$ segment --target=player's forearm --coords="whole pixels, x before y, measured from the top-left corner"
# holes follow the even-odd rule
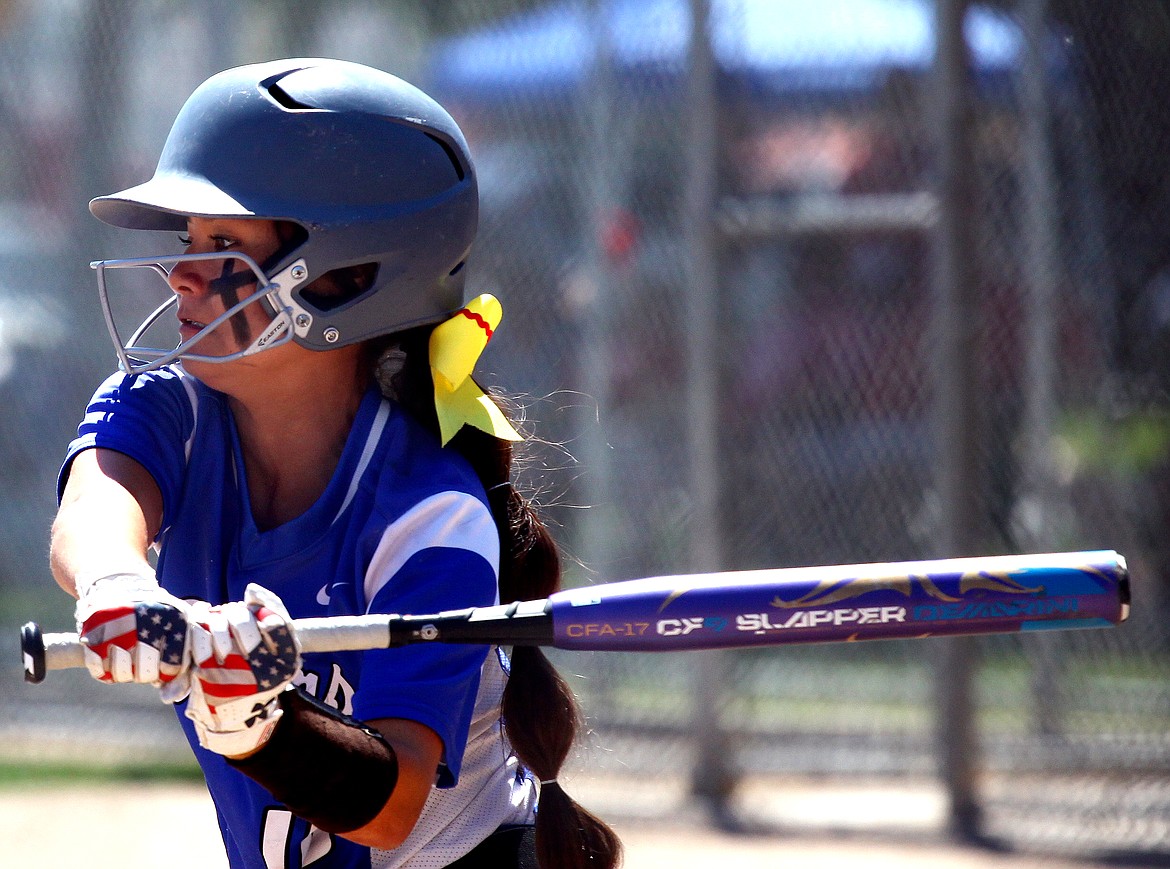
[[[104,484],[96,490],[71,492],[63,500],[54,522],[49,541],[49,566],[57,585],[76,597],[78,577],[93,579],[114,573],[136,573],[150,575],[151,569],[146,553],[150,540],[142,510],[130,493],[111,484]]]
[[[394,790],[376,817],[362,827],[340,834],[345,838],[363,845],[385,849],[397,848],[411,832],[418,819],[434,785],[435,771],[442,753],[442,741],[433,731],[418,723],[401,719],[383,719],[368,723],[380,732],[395,749],[398,763],[398,778]]]
[[[62,504],[53,525],[50,540],[50,567],[55,580],[67,592],[76,597],[78,576],[94,577],[118,573],[150,574],[151,569],[146,554],[149,545],[148,532],[140,511],[135,506],[104,498],[84,497]]]
[[[441,738],[424,725],[399,719],[384,719],[367,725],[346,716],[299,691],[285,691],[279,697],[282,714],[264,745],[248,756],[228,757],[228,763],[265,787],[278,800],[299,816],[320,828],[369,847],[388,849],[401,845],[415,825],[433,785],[442,750]]]
[[[151,574],[146,554],[161,522],[161,496],[153,479],[141,465],[124,454],[102,449],[91,449],[80,453],[72,462],[58,512],[51,531],[50,566],[57,583],[67,592],[76,596],[78,576],[91,579],[116,573]]]

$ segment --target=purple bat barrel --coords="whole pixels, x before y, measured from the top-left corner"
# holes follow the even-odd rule
[[[1113,626],[1125,620],[1129,605],[1128,574],[1124,558],[1112,550],[968,558],[910,562],[794,568],[648,578],[562,591],[549,598],[556,646],[567,650],[662,651],[1029,631]]]

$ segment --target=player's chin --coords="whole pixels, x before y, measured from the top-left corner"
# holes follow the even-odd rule
[[[182,363],[186,373],[210,389],[228,397],[243,399],[250,390],[249,384],[258,380],[258,375],[242,368],[237,361],[222,364],[208,363]]]
[[[215,372],[216,367],[221,367],[221,363],[213,363],[204,361],[194,360],[186,357],[180,358],[180,363],[185,371],[194,377],[210,386],[214,387],[217,379]]]
[[[260,350],[251,354],[234,358],[225,358],[244,349],[236,343],[226,349],[220,344],[213,350],[206,350],[200,345],[193,351],[202,356],[209,356],[222,361],[199,360],[184,358],[181,363],[185,371],[213,389],[231,394],[235,386],[258,377],[269,379],[288,367],[297,367],[304,364],[303,355],[315,353],[302,347],[293,342],[288,342]]]
[[[189,355],[185,357],[185,364],[193,364],[211,366],[220,366],[229,364],[237,360],[231,357],[240,349],[233,345],[227,347],[221,342],[211,342],[206,339],[192,347]]]

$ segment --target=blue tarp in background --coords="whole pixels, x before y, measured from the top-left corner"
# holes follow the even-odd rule
[[[774,91],[868,91],[880,86],[891,69],[926,71],[934,55],[934,3],[922,0],[711,0],[711,41],[718,66],[727,74],[750,78]],[[429,85],[437,94],[487,100],[503,96],[550,96],[579,86],[590,74],[598,41],[598,17],[604,24],[615,67],[621,70],[682,71],[686,57],[690,23],[688,0],[600,0],[596,15],[588,3],[556,2],[533,13],[511,17],[480,31],[452,38],[435,46],[428,75]],[[969,11],[966,30],[975,70],[982,76],[998,76],[1016,66],[1022,51],[1022,34],[1009,17],[977,6]]]

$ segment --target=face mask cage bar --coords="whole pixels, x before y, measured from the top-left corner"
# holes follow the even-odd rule
[[[266,276],[254,259],[244,253],[226,251],[161,257],[140,257],[90,262],[90,267],[96,271],[99,297],[107,327],[115,348],[121,369],[132,375],[156,370],[181,359],[213,363],[227,363],[284,344],[293,338],[294,309],[290,292],[300,281],[291,282],[285,289],[282,280],[293,274],[305,275],[304,261],[299,260],[271,279]],[[206,260],[239,260],[256,276],[256,290],[207,324],[195,335],[171,349],[138,346],[139,341],[164,313],[177,306],[179,297],[172,291],[170,297],[143,320],[127,340],[123,341],[115,321],[106,281],[106,269],[142,268],[155,272],[167,283],[171,271],[179,263]],[[194,346],[249,305],[261,302],[274,315],[271,323],[247,348],[222,356],[212,356],[190,352]]]

